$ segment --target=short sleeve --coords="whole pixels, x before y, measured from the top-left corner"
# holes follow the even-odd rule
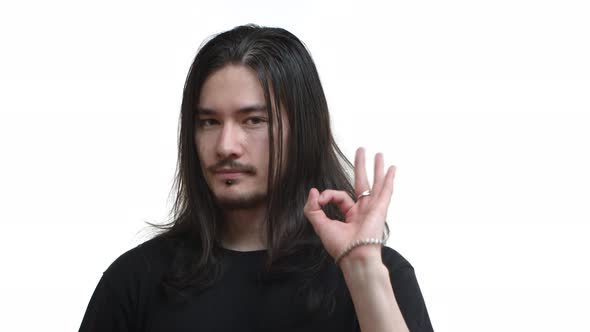
[[[397,303],[408,327],[411,332],[432,332],[433,328],[429,316],[423,296],[418,283],[414,269],[408,261],[395,250],[388,247],[384,247],[382,252],[383,262],[388,268],[392,285]]]
[[[155,240],[151,240],[132,249],[119,256],[104,272],[90,300],[79,330],[81,332],[107,331],[118,332],[132,332],[137,330],[144,318],[140,314],[142,308],[150,291],[149,286],[153,283],[151,279],[157,278],[159,273],[155,271],[154,253],[160,250],[160,243]]]
[[[124,307],[117,295],[110,285],[106,275],[103,274],[91,298],[82,321],[79,332],[100,332],[104,331],[121,332],[131,332],[128,320],[129,314],[127,308]]]

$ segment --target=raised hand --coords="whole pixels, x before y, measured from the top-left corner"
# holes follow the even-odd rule
[[[376,154],[374,165],[374,178],[372,190],[369,184],[365,164],[365,151],[362,147],[356,150],[355,163],[355,180],[354,186],[357,197],[370,189],[370,195],[363,195],[355,202],[346,192],[327,189],[320,193],[315,187],[310,190],[304,210],[305,215],[312,225],[316,233],[320,238],[327,252],[336,260],[352,242],[372,238],[382,239],[384,231],[387,212],[393,191],[393,183],[396,167],[391,165],[385,174],[383,157],[381,153]],[[352,250],[345,258],[366,260],[375,259],[381,259],[381,247],[374,245],[363,245]],[[328,218],[320,207],[333,202],[337,205],[345,217],[344,222]]]

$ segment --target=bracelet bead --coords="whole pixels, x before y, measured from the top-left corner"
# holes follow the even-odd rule
[[[335,262],[338,266],[338,264],[342,258],[349,254],[353,249],[362,245],[370,245],[375,244],[384,245],[386,241],[383,239],[373,238],[370,238],[366,239],[362,239],[353,241],[350,245],[348,245],[344,251],[335,259]]]

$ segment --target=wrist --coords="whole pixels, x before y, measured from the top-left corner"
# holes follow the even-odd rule
[[[389,272],[387,268],[383,263],[380,254],[379,257],[375,256],[367,256],[359,257],[351,256],[342,259],[339,266],[347,283],[360,284],[367,286],[377,280],[383,279],[384,280],[389,278]]]
[[[335,264],[340,265],[341,261],[345,259],[348,260],[357,260],[361,262],[369,260],[373,260],[378,258],[379,262],[381,259],[381,247],[385,244],[385,240],[376,238],[364,238],[366,239],[357,240],[350,243],[346,248],[341,251],[339,255],[335,257]]]
[[[361,245],[354,248],[344,255],[338,260],[337,264],[342,270],[349,269],[358,269],[371,268],[375,266],[383,265],[381,252],[382,250],[382,245],[372,244],[370,245]]]

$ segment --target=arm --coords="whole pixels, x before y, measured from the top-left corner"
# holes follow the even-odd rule
[[[380,260],[372,259],[364,259],[353,256],[349,256],[343,258],[340,264],[347,286],[351,295],[362,332],[384,331],[409,331],[396,300],[392,287],[387,267]],[[357,251],[365,248],[356,248]]]
[[[382,153],[375,156],[374,182],[371,190],[366,174],[364,149],[357,149],[355,161],[355,192],[357,196],[356,203],[347,192],[327,189],[320,193],[315,187],[310,190],[304,212],[327,251],[333,258],[337,259],[352,298],[362,332],[383,331],[409,331],[410,326],[413,332],[418,330],[431,331],[429,319],[411,265],[400,256],[398,261],[404,263],[407,269],[398,264],[392,264],[391,255],[383,256],[381,245],[370,244],[356,247],[340,260],[341,255],[347,252],[348,246],[355,241],[381,237],[384,232],[386,216],[393,190],[395,167],[391,165],[385,173]],[[345,219],[341,221],[328,218],[321,207],[330,203],[337,204]]]
[[[113,332],[129,332],[137,330],[135,323],[137,316],[137,306],[139,302],[139,296],[142,292],[142,282],[150,272],[144,256],[141,245],[119,256],[106,270],[101,277],[89,302],[78,332],[108,331]]]
[[[126,332],[130,331],[127,318],[127,314],[124,307],[120,305],[120,302],[116,295],[108,284],[108,281],[104,275],[100,280],[94,292],[88,305],[78,332],[96,332],[101,331]]]

